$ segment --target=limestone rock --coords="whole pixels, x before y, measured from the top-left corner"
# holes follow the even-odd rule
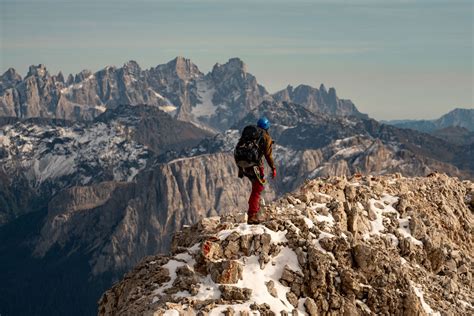
[[[317,316],[319,315],[317,306],[313,299],[311,298],[306,298],[304,305],[307,312],[310,316]]]
[[[239,301],[247,301],[249,300],[252,293],[252,290],[247,288],[240,288],[233,286],[222,285],[218,287],[221,292],[221,296],[224,300],[232,302]]]
[[[212,280],[217,283],[224,284],[236,284],[242,277],[242,267],[240,263],[231,259],[230,261],[224,261],[212,263],[209,265],[208,270],[210,271]]]
[[[287,292],[286,297],[287,299],[290,303],[292,305],[295,307],[299,306],[298,305],[298,298],[294,293],[290,291],[291,292]]]
[[[356,177],[357,187],[345,179],[335,178],[311,180],[301,189],[307,192],[314,190],[317,194],[287,196],[268,208],[277,216],[270,219],[271,224],[249,226],[235,221],[233,217],[222,217],[217,227],[209,229],[200,224],[184,229],[195,236],[176,241],[176,248],[181,250],[172,256],[159,258],[161,268],[152,267],[157,274],[150,280],[147,271],[150,261],[104,294],[100,307],[101,314],[163,312],[173,310],[180,312],[212,313],[218,310],[226,314],[247,314],[252,311],[265,315],[296,315],[301,303],[307,315],[424,315],[437,312],[451,314],[468,315],[474,312],[469,304],[474,298],[472,292],[473,259],[471,251],[474,241],[471,227],[474,220],[465,199],[470,184],[439,175],[423,178],[403,178],[395,175],[383,177]],[[334,194],[334,199],[327,203],[326,212],[320,212],[321,205],[314,206],[309,197],[321,194]],[[347,214],[347,227],[355,233],[343,230],[332,214],[342,211]],[[346,195],[337,192],[352,192],[344,189],[350,185],[356,187],[357,194],[349,202]],[[202,246],[211,243],[216,250],[213,256],[206,256]],[[201,300],[207,294],[221,292],[220,298]],[[202,237],[202,233],[211,231],[213,235]],[[190,239],[198,243],[190,247]]]
[[[269,293],[274,297],[278,297],[278,294],[274,284],[274,282],[275,281],[271,280],[265,283],[265,284]]]

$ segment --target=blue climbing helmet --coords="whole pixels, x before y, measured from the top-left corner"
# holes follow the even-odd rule
[[[265,117],[261,117],[257,122],[257,126],[265,130],[268,130],[270,126],[270,124],[269,120]]]

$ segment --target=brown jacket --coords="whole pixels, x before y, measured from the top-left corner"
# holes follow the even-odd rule
[[[263,154],[267,162],[271,169],[275,169],[274,160],[273,161],[272,150],[273,140],[267,131],[264,131],[263,138],[263,148],[261,148],[263,152]],[[263,165],[263,158],[260,164],[261,165]]]

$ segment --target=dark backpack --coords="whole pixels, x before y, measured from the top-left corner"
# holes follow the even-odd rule
[[[235,148],[234,153],[234,157],[237,165],[242,168],[245,169],[259,164],[263,153],[261,149],[261,145],[263,137],[264,130],[254,125],[249,125],[244,128],[240,139]]]

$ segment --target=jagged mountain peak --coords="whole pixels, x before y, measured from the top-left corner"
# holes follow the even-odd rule
[[[9,68],[8,70],[3,73],[0,77],[0,93],[10,88],[12,88],[16,85],[22,81],[22,77],[18,74],[14,68]]]
[[[285,101],[287,102],[291,100],[291,96],[293,95],[294,87],[290,85],[287,86],[287,87],[273,94],[272,98],[278,101]]]
[[[124,63],[124,66],[131,67],[136,67],[140,68],[140,67],[137,61],[133,60],[129,60],[128,62]]]
[[[63,74],[62,71],[59,71],[57,75],[55,76],[56,80],[62,83],[65,83],[65,79]]]
[[[280,124],[284,124],[284,122],[290,120],[296,122],[301,122],[305,120],[309,121],[314,118],[319,116],[322,114],[316,114],[310,111],[303,106],[299,104],[284,101],[280,102],[265,100],[256,108],[249,113],[247,117],[250,117],[255,120],[262,116],[268,117],[271,121],[275,122],[279,122]],[[245,122],[249,119],[244,119]]]
[[[236,74],[247,74],[247,68],[246,64],[239,58],[235,57],[234,58],[230,58],[225,64],[222,64],[216,63],[213,68],[211,72],[211,73],[215,74],[220,73],[227,73],[231,76],[235,75]]]
[[[192,63],[190,59],[182,56],[178,56],[176,57],[172,60],[169,62],[176,64],[176,65],[180,65],[188,63]]]
[[[44,64],[41,64],[37,65],[31,65],[29,68],[29,70],[26,77],[35,76],[44,77],[49,76],[49,74]]]
[[[137,62],[133,60],[130,60],[123,65],[123,69],[129,70],[131,72],[140,72],[141,70],[141,68]]]
[[[190,59],[179,56],[168,62],[144,71],[135,60],[130,60],[121,67],[109,66],[94,73],[88,70],[84,70],[72,77],[65,79],[61,75],[49,77],[45,65],[31,66],[29,75],[42,76],[41,80],[29,80],[28,84],[21,85],[21,77],[14,81],[3,79],[0,88],[0,103],[5,105],[0,108],[0,115],[4,116],[60,118],[74,120],[91,120],[109,108],[113,108],[120,104],[149,104],[160,108],[180,119],[192,122],[199,126],[212,130],[224,131],[265,100],[287,101],[302,104],[312,111],[338,115],[362,115],[349,100],[340,100],[331,92],[329,96],[324,92],[306,85],[300,85],[295,88],[290,86],[280,93],[270,95],[267,91],[248,70],[245,64],[239,57],[231,58],[224,64],[217,64],[205,76]],[[2,93],[12,87],[12,93],[6,96]],[[19,95],[26,96],[25,100],[20,99]]]
[[[322,82],[319,89],[321,93],[327,93],[327,90],[324,84]]]
[[[304,90],[317,90],[317,89],[309,85],[305,84],[301,84],[297,86],[296,86],[295,90],[299,89]]]
[[[0,76],[0,80],[15,81],[21,81],[22,79],[21,75],[18,74],[14,68],[9,68]]]
[[[99,71],[109,72],[110,71],[114,71],[118,68],[114,65],[109,65],[105,66],[102,70]]]
[[[474,297],[470,285],[470,272],[474,259],[471,251],[474,241],[470,228],[474,224],[472,195],[474,184],[436,173],[424,178],[403,178],[399,174],[376,177],[370,176],[334,177],[309,181],[298,190],[265,207],[263,211],[266,220],[260,225],[246,225],[244,213],[206,218],[176,234],[172,241],[172,254],[147,257],[119,283],[105,293],[99,303],[99,315],[190,313],[227,314],[257,312],[264,315],[295,314],[318,315],[322,314],[353,315],[385,314],[396,315],[437,315],[441,311],[451,314],[472,314]]]
[[[227,63],[222,66],[232,69],[240,70],[244,72],[247,72],[247,67],[245,63],[239,58],[237,57],[232,57],[234,58],[230,58]]]
[[[84,80],[89,78],[94,75],[92,71],[87,69],[85,69],[83,70],[74,76],[74,81],[75,83],[79,83]]]
[[[73,84],[74,80],[74,78],[73,74],[69,74],[66,80],[66,85],[70,85]]]
[[[273,99],[277,101],[284,101],[296,103],[303,105],[311,111],[316,112],[342,116],[355,116],[363,118],[367,118],[367,115],[359,112],[353,103],[350,100],[338,99],[335,88],[330,87],[328,92],[322,83],[319,90],[309,85],[302,84],[292,89],[287,88],[283,90],[279,91],[272,95]]]
[[[196,77],[202,75],[202,74],[197,65],[194,64],[191,60],[181,56],[177,56],[177,57],[170,61],[164,65],[160,65],[156,67],[161,69],[168,68],[177,74],[177,76],[183,80],[188,80]]]
[[[294,100],[296,100],[292,102],[300,101],[300,102],[304,100],[306,103],[310,98],[311,100],[311,96],[318,95],[320,95],[319,90],[311,86],[305,84],[301,84],[294,88],[290,95],[291,97],[289,101]]]
[[[332,87],[328,89],[328,92],[327,97],[330,103],[338,104],[337,103],[339,102],[339,98],[337,96],[336,89]]]
[[[276,94],[278,94],[282,92],[286,92],[290,95],[298,94],[319,93],[323,93],[327,94],[328,93],[324,84],[321,84],[319,90],[316,88],[307,84],[300,84],[295,87],[289,84],[286,88],[275,93]],[[332,87],[330,90],[333,89]]]

